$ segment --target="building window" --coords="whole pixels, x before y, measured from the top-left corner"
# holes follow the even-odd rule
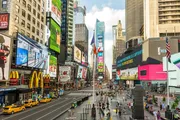
[[[43,44],[43,42],[44,41],[40,40],[40,43]]]
[[[26,6],[26,0],[23,0],[22,3],[25,8]]]
[[[30,37],[30,33],[27,33],[27,37]]]
[[[32,27],[32,32],[35,33],[35,27]]]
[[[24,11],[22,8],[22,16],[25,17],[26,15],[25,9]]]
[[[27,29],[30,30],[30,25],[31,24],[27,23]]]
[[[39,30],[37,30],[36,33],[39,37]]]
[[[33,6],[36,7],[36,0],[33,0]]]
[[[31,13],[31,5],[28,4],[28,9]]]
[[[36,21],[34,17],[32,21],[35,26],[36,22]]]
[[[20,8],[17,4],[16,6],[16,12],[19,13],[20,9]]]
[[[21,30],[21,34],[25,35],[25,32],[22,28]]]
[[[43,24],[41,24],[41,30],[45,29],[44,28]]]
[[[36,11],[37,10],[33,9],[33,15],[36,16]]]
[[[35,40],[35,36],[32,35],[32,39]]]
[[[40,24],[38,20],[37,25],[39,28],[40,26]]]
[[[38,9],[40,12],[40,5],[38,5]]]
[[[17,23],[19,23],[19,18],[16,14],[15,21]]]
[[[37,16],[38,18],[39,20],[40,18],[40,16],[39,12]]]
[[[21,22],[21,26],[25,27],[25,20],[22,20]]]
[[[43,23],[44,21],[44,17],[42,15],[41,20]]]
[[[28,17],[27,17],[30,22],[31,20],[31,16],[32,15],[28,14]]]
[[[39,42],[39,38],[36,38],[36,41]]]
[[[7,8],[7,0],[2,0],[2,8]]]

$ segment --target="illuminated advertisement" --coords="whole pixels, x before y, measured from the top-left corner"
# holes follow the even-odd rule
[[[116,72],[116,80],[120,80],[120,70],[119,70],[117,71]]]
[[[104,72],[104,69],[98,69],[98,72]]]
[[[103,52],[99,52],[98,55],[98,57],[102,57],[103,56]]]
[[[50,56],[49,69],[50,78],[51,77],[56,77],[57,69],[57,58],[55,56],[51,55]]]
[[[19,66],[25,66],[34,68],[47,69],[48,65],[48,48],[45,46],[33,40],[32,39],[22,35],[18,33],[17,38],[17,42],[16,59],[16,65]]]
[[[82,64],[85,64],[86,62],[86,57],[84,52],[82,52]]]
[[[10,48],[11,48],[10,46],[11,38],[6,36],[2,34],[0,34],[0,68],[1,66],[0,73],[0,79],[3,80],[8,80],[9,78],[9,73],[10,69],[9,71],[10,59]]]
[[[59,69],[60,81],[62,82],[66,82],[71,80],[71,67],[69,66],[60,66]]]
[[[142,61],[142,46],[139,47],[135,49],[130,53],[126,54],[122,54],[124,55],[118,57],[116,63],[118,69],[123,69],[137,67]]]
[[[173,54],[171,57],[171,62],[174,64],[180,69],[180,53],[175,53],[177,54]]]
[[[80,66],[79,65],[78,70],[77,78],[82,78],[82,74],[83,68],[84,67]]]
[[[98,65],[99,66],[104,66],[104,63],[103,62],[99,62]]]
[[[0,13],[0,30],[8,30],[9,26],[9,14],[7,13]]]
[[[51,49],[59,53],[60,53],[60,49],[61,37],[61,30],[59,25],[52,19],[50,21],[51,26],[50,29],[51,33],[50,38],[50,49]]]
[[[82,74],[82,78],[85,79],[86,79],[87,72],[87,68],[85,67],[83,67]]]
[[[103,57],[98,57],[98,62],[103,62],[104,61]]]
[[[81,63],[81,52],[75,45],[74,48],[74,61],[79,62],[77,63]]]
[[[51,12],[51,16],[61,27],[61,10],[62,4],[61,0],[47,0],[47,12]]]
[[[137,80],[138,78],[138,67],[129,69],[123,70],[119,71],[121,72],[117,71],[117,79],[118,77],[122,80]],[[120,75],[120,76],[119,77],[119,75]]]

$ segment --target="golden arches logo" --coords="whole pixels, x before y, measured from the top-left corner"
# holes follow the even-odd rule
[[[43,78],[46,79],[50,79],[50,75],[48,74],[46,74],[46,76],[45,74]]]
[[[18,71],[11,71],[10,75],[10,79],[19,79],[19,75]]]
[[[29,83],[29,88],[38,88],[39,86],[39,80],[40,82],[40,86],[42,89],[44,85],[43,84],[43,77],[42,72],[38,72],[37,74],[37,71],[34,71],[32,74],[32,76]],[[34,86],[33,82],[34,84],[34,79],[35,81],[35,86]]]

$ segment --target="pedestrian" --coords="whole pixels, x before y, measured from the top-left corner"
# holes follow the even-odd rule
[[[96,120],[96,109],[94,104],[93,103],[92,112],[91,110],[91,115],[93,120]]]
[[[155,111],[153,111],[153,114],[155,119],[153,120],[157,120],[157,112]]]
[[[165,111],[165,105],[166,104],[162,103],[162,110]]]
[[[162,103],[160,103],[160,112],[162,109]]]
[[[116,105],[116,116],[118,112],[118,105]]]
[[[157,115],[157,120],[161,120],[160,110],[159,112],[158,110]]]
[[[121,115],[121,106],[119,104],[119,112],[118,110],[119,114],[119,118]]]

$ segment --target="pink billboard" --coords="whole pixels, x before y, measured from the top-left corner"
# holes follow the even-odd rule
[[[140,66],[138,68],[138,79],[144,81],[151,81],[155,80],[154,81],[158,80],[158,81],[162,80],[166,80],[167,79],[167,75],[166,72],[163,72],[163,65],[161,64],[150,64],[152,65],[148,65]]]
[[[98,62],[103,62],[103,57],[98,57]]]

